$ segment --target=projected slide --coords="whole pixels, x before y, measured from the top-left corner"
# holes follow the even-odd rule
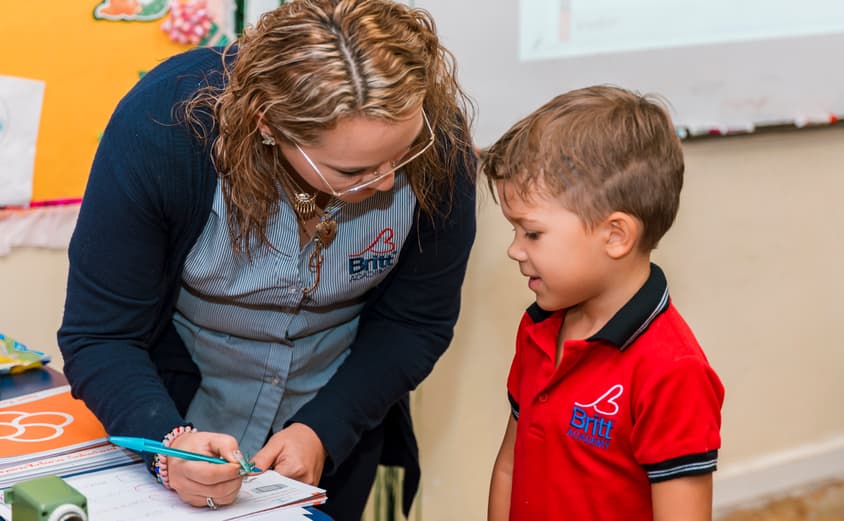
[[[837,0],[709,0],[705,2],[683,0],[540,0],[519,0],[520,28],[520,58],[525,61],[685,46],[844,32],[844,2]]]

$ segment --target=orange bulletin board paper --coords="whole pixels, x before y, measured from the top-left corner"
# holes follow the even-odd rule
[[[102,2],[95,0],[82,0],[51,2],[41,4],[10,0],[0,0],[0,32],[3,36],[0,54],[0,74],[40,80],[46,82],[35,160],[32,200],[71,198],[82,196],[99,137],[118,101],[137,81],[141,72],[150,69],[165,59],[191,47],[173,43],[161,29],[161,20],[147,22],[94,20],[93,9]]]

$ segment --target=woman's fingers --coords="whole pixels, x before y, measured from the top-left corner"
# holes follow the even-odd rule
[[[321,477],[326,457],[326,452],[319,438],[311,428],[303,424],[295,423],[271,436],[267,444],[256,456],[255,460],[257,465],[261,468],[267,469],[271,468],[283,475],[315,486]]]
[[[197,489],[193,487],[189,487],[181,491],[176,491],[183,501],[193,506],[200,507],[209,507],[207,499],[212,498],[212,504],[218,506],[223,506],[231,504],[236,500],[243,479],[238,478],[235,482],[230,482],[208,486],[204,485]]]
[[[200,432],[190,432],[181,435],[174,439],[170,446],[182,450],[219,457],[230,461],[230,463],[220,464],[186,460],[170,456],[166,459],[170,486],[184,502],[197,507],[208,506],[207,498],[212,498],[211,504],[220,506],[231,504],[235,500],[242,484],[241,468],[237,461],[238,444],[236,439],[226,434]]]

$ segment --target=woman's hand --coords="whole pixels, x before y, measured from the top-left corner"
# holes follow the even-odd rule
[[[285,476],[312,485],[317,485],[321,477],[327,455],[320,439],[312,429],[305,424],[295,423],[273,435],[266,444],[255,456],[253,460],[258,468],[265,469],[272,469]]]
[[[175,490],[183,501],[193,506],[202,507],[213,505],[223,506],[233,503],[242,485],[241,467],[238,463],[218,464],[185,460],[174,457],[167,457],[167,469],[170,487]],[[171,447],[198,453],[221,457],[229,461],[238,462],[239,449],[237,440],[231,436],[223,434],[206,432],[189,432],[180,435],[173,440]],[[213,499],[210,504],[207,498]]]

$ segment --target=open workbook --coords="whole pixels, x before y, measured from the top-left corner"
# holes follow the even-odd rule
[[[282,476],[272,471],[245,478],[240,492],[234,504],[214,510],[192,507],[183,503],[175,493],[162,487],[152,476],[135,453],[108,443],[106,433],[101,424],[85,405],[71,396],[68,386],[61,386],[6,400],[0,401],[0,490],[6,489],[19,482],[47,475],[58,475],[87,498],[89,519],[131,521],[135,519],[180,520],[202,515],[203,520],[258,519],[273,510],[273,519],[309,519],[304,512],[293,508],[321,504],[327,499],[324,490]],[[11,507],[0,499],[0,518],[11,519]],[[282,518],[276,510],[293,509]]]

